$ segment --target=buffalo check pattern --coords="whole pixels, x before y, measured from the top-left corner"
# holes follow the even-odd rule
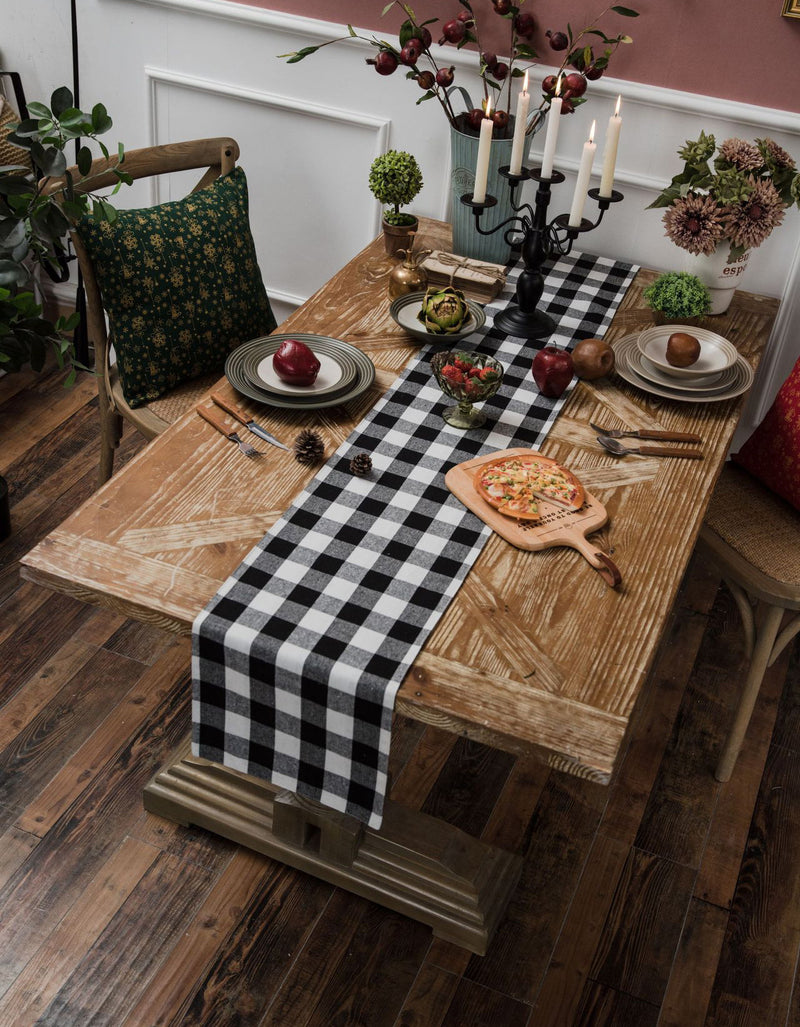
[[[506,367],[501,390],[483,405],[489,423],[466,433],[449,427],[440,415],[449,401],[439,390],[428,363],[441,344],[423,349],[195,620],[193,628],[193,754],[254,775],[353,816],[375,828],[380,826],[386,789],[392,715],[396,691],[490,535],[489,529],[448,492],[443,479],[451,466],[482,453],[518,446],[538,447],[550,429],[567,395],[555,400],[540,396],[529,370],[537,346],[494,329],[492,316],[512,300],[518,269],[511,268],[504,293],[486,308],[486,326],[462,346],[494,354]],[[542,305],[558,322],[554,340],[570,349],[580,339],[604,334],[637,268],[581,253],[559,259],[547,274]],[[372,476],[362,479],[349,473],[349,462],[358,451],[371,454]]]

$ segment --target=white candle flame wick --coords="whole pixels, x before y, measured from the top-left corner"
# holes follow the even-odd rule
[[[593,141],[595,132],[596,124],[596,120],[593,120],[590,131],[588,140],[591,144]]]
[[[614,117],[619,116],[621,103],[621,95],[618,95],[614,113]]]

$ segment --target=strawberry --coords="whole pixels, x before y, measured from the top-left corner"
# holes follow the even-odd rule
[[[442,376],[449,384],[458,386],[463,384],[464,380],[464,374],[460,369],[452,365],[448,364],[443,366],[441,373]]]
[[[490,367],[485,367],[480,372],[480,380],[485,383],[492,383],[498,380],[499,374],[496,370]]]
[[[466,361],[458,357],[454,358],[454,365],[459,370],[464,373],[469,372],[472,368],[473,365],[468,361]]]

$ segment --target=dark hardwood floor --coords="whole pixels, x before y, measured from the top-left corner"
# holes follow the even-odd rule
[[[0,470],[11,486],[13,532],[0,554],[0,1027],[145,1027],[186,1024],[286,1027],[494,1027],[800,1025],[800,989],[796,985],[800,924],[800,648],[797,644],[769,670],[733,780],[721,787],[712,774],[741,677],[741,635],[733,600],[699,559],[691,563],[616,781],[607,789],[407,721],[398,721],[393,757],[394,797],[441,816],[475,834],[524,853],[523,879],[488,954],[482,959],[434,939],[429,929],[201,831],[183,829],[143,812],[142,787],[177,746],[189,727],[188,644],[20,580],[16,560],[94,490],[98,449],[91,377],[65,392],[57,372],[0,378]],[[130,433],[123,442],[120,464],[135,454],[143,443]]]

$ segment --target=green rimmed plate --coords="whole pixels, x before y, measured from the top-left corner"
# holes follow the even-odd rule
[[[351,355],[332,345],[327,340],[308,336],[289,335],[277,337],[270,337],[269,341],[248,351],[243,357],[242,364],[245,374],[254,386],[285,398],[331,397],[347,391],[356,380],[359,372],[356,362]],[[306,343],[321,363],[320,370],[314,383],[309,386],[288,385],[279,378],[272,367],[273,356],[284,340],[289,338]]]
[[[265,405],[283,409],[319,409],[341,405],[358,397],[371,386],[375,378],[375,367],[369,357],[355,347],[343,341],[316,335],[295,333],[287,335],[275,335],[246,342],[231,352],[226,361],[225,373],[232,386],[240,393]],[[282,340],[290,338],[297,339],[306,343],[313,350],[320,348],[352,360],[357,372],[355,380],[342,391],[333,392],[323,396],[310,393],[285,395],[270,391],[253,382],[246,372],[246,361],[255,354],[261,359],[273,353]]]

